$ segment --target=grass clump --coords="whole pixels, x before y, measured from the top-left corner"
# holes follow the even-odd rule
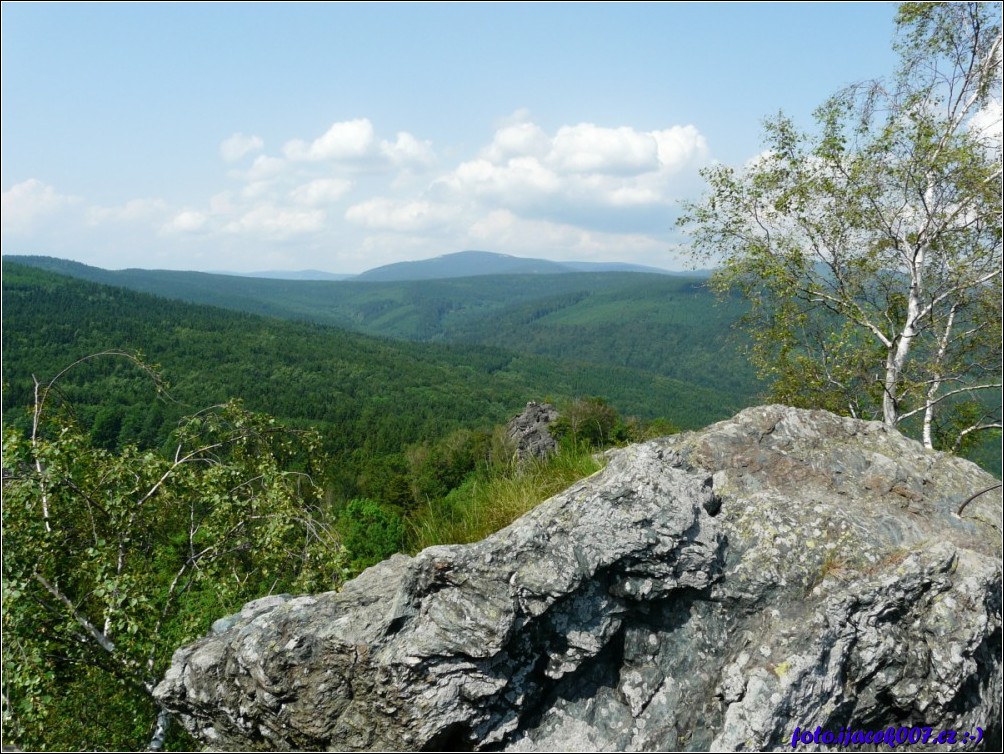
[[[409,548],[413,553],[433,545],[468,543],[478,541],[506,526],[545,500],[563,490],[575,482],[600,470],[603,465],[602,457],[597,455],[594,449],[584,444],[562,444],[557,453],[546,459],[526,461],[518,465],[509,457],[487,463],[467,477],[465,481],[442,498],[427,501],[412,517]]]

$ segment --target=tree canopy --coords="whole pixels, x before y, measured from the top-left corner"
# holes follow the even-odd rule
[[[248,599],[283,590],[325,590],[339,584],[344,570],[339,539],[321,511],[321,493],[310,475],[316,471],[318,440],[314,433],[287,431],[269,417],[247,412],[235,403],[214,407],[186,419],[174,434],[174,453],[165,455],[130,445],[116,453],[97,446],[59,406],[55,381],[38,386],[31,433],[5,427],[3,442],[3,553],[4,709],[5,735],[30,748],[135,748],[149,741],[154,749],[164,744],[167,716],[154,703],[150,694],[176,647],[207,629],[207,620],[232,612]]]
[[[704,171],[710,189],[701,202],[688,205],[680,223],[693,231],[695,253],[703,261],[721,259],[722,268],[712,281],[721,290],[740,290],[752,301],[746,322],[754,335],[753,358],[762,375],[770,379],[775,398],[795,405],[823,407],[895,426],[918,419],[925,445],[957,448],[979,429],[1000,428],[1001,286],[1001,32],[999,3],[906,3],[898,14],[900,67],[894,78],[853,85],[829,98],[815,113],[816,129],[804,133],[783,113],[766,121],[766,149],[741,171],[720,164]]]

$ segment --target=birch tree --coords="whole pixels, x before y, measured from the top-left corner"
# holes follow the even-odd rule
[[[817,406],[883,422],[890,427],[914,421],[926,446],[957,447],[978,430],[1000,428],[1001,288],[1001,34],[1000,3],[906,3],[897,17],[900,67],[894,79],[853,85],[830,98],[816,112],[816,129],[806,134],[782,113],[766,122],[766,150],[741,170],[719,165],[704,171],[710,190],[701,202],[687,205],[680,223],[692,231],[695,254],[703,263],[721,261],[713,282],[721,291],[738,291],[749,297],[753,361],[771,384],[774,398],[796,405]]]

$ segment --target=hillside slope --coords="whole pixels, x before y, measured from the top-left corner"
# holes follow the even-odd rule
[[[109,271],[40,256],[7,258],[76,277],[177,299],[289,319],[313,321],[371,334],[409,340],[492,345],[519,352],[606,366],[627,367],[723,390],[733,409],[753,402],[761,387],[741,350],[743,342],[732,326],[745,309],[738,298],[720,303],[705,286],[705,278],[625,272],[572,272],[550,275],[499,275],[405,282],[311,281],[270,280],[200,273],[153,270]]]
[[[141,350],[149,361],[161,364],[175,394],[190,410],[233,397],[243,398],[251,408],[303,423],[322,423],[337,429],[331,442],[343,449],[387,450],[423,437],[435,437],[452,427],[495,423],[507,418],[531,398],[604,395],[621,413],[649,418],[663,415],[682,427],[693,427],[725,415],[732,407],[732,397],[704,387],[629,369],[557,361],[484,346],[396,342],[311,323],[287,321],[178,302],[63,276],[3,261],[4,328],[3,343],[4,410],[15,410],[32,402],[31,375],[48,378],[76,359],[105,350]],[[72,399],[95,408],[119,394],[107,381],[128,381],[121,367],[90,365],[67,378],[65,388]],[[130,386],[123,417],[133,416],[136,385]],[[162,406],[166,423],[174,411]]]
[[[568,273],[571,269],[559,263],[541,259],[524,258],[490,252],[473,250],[454,253],[430,259],[394,263],[367,270],[354,279],[362,281],[408,281],[505,274],[531,275]]]
[[[614,271],[643,272],[661,274],[672,274],[658,268],[625,263],[585,262],[555,262],[550,260],[520,257],[493,252],[469,250],[444,255],[429,259],[394,263],[370,269],[356,276],[355,280],[368,281],[395,281],[440,279],[492,275],[522,275],[561,274],[576,271],[605,272]]]

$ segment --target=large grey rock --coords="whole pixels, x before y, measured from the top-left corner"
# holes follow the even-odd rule
[[[998,482],[966,461],[929,451],[880,425],[776,406],[756,407],[706,429],[611,452],[606,469],[548,501],[503,531],[473,545],[429,548],[414,558],[395,556],[367,571],[338,593],[260,600],[216,624],[212,634],[178,652],[156,694],[198,738],[216,749],[324,749],[512,748],[517,750],[790,749],[794,728],[835,730],[927,725],[1001,739],[1001,493],[992,488],[955,513],[968,498]]]

